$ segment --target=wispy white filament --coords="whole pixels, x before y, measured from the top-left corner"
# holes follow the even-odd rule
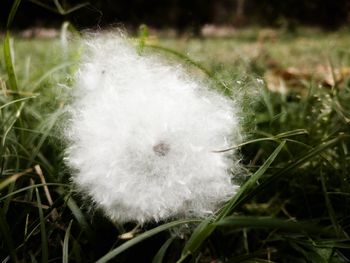
[[[70,109],[70,121],[66,132],[70,145],[66,151],[67,164],[76,171],[73,179],[77,186],[88,195],[112,219],[120,222],[133,221],[142,223],[176,217],[202,217],[216,210],[218,205],[234,194],[237,187],[232,184],[230,170],[235,169],[232,155],[229,157],[222,153],[213,153],[214,150],[222,149],[238,142],[239,138],[239,122],[232,100],[228,99],[189,77],[180,67],[169,66],[158,58],[138,55],[134,48],[123,37],[109,35],[85,41],[87,49],[78,73],[75,88],[75,97]]]

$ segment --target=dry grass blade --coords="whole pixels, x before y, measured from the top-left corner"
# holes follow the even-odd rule
[[[0,191],[4,188],[10,184],[14,182],[19,178],[33,171],[33,169],[31,168],[29,168],[23,171],[24,172],[17,173],[4,180],[0,182]]]
[[[51,207],[53,204],[52,198],[48,187],[44,176],[41,168],[40,165],[35,165],[34,167],[35,171],[38,175],[39,176],[41,181],[43,185],[44,191],[48,202]],[[58,213],[56,209],[54,208],[51,213],[52,219],[55,221],[58,217]]]

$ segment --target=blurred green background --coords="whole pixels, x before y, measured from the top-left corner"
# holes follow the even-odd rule
[[[344,0],[286,0],[282,1],[276,0],[194,0],[190,1],[182,0],[132,0],[126,1],[100,0],[96,1],[74,0],[67,0],[59,1],[65,11],[78,7],[76,11],[60,15],[55,5],[55,1],[37,0],[24,0],[16,17],[15,27],[22,28],[33,26],[48,26],[59,25],[65,20],[69,20],[78,28],[107,26],[121,23],[128,27],[136,27],[142,23],[158,28],[175,28],[181,32],[186,31],[197,33],[203,25],[210,24],[231,25],[237,27],[252,25],[257,25],[281,27],[286,27],[292,30],[299,25],[309,25],[318,26],[328,29],[335,29],[349,24],[350,8],[350,1]],[[0,15],[0,22],[4,27],[13,0],[2,0]]]

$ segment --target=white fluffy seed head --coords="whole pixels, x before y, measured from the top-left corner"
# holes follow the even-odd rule
[[[203,217],[215,211],[218,205],[234,194],[237,187],[232,182],[230,172],[238,168],[234,157],[212,152],[236,144],[240,140],[239,121],[233,101],[208,89],[205,85],[192,79],[179,67],[170,66],[155,57],[138,55],[133,46],[122,36],[109,34],[84,41],[87,48],[78,73],[74,90],[74,100],[69,108],[70,118],[65,133],[69,143],[66,153],[67,164],[75,171],[73,180],[80,190],[87,194],[111,219],[121,222],[133,221],[141,223],[179,217]]]

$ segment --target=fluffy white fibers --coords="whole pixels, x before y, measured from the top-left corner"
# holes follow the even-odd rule
[[[78,188],[85,193],[113,220],[121,222],[133,221],[141,223],[179,217],[203,217],[213,212],[219,204],[225,201],[234,194],[237,187],[232,183],[230,171],[235,170],[234,157],[212,151],[227,147],[239,141],[239,120],[232,100],[210,90],[204,84],[190,78],[180,67],[170,66],[154,56],[140,56],[132,45],[122,36],[109,34],[92,38],[85,41],[85,54],[78,72],[74,92],[74,100],[69,109],[70,117],[66,130],[69,146],[66,152],[66,161],[75,172],[73,179]]]

